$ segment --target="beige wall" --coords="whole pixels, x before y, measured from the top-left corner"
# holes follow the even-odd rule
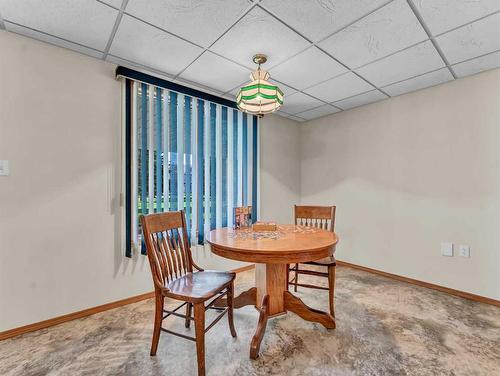
[[[121,84],[112,78],[115,66],[78,54],[1,31],[0,38],[0,159],[10,160],[10,176],[0,176],[0,299],[2,306],[0,313],[0,331],[139,294],[152,289],[146,259],[130,260],[123,257],[120,245],[120,229],[121,217],[117,198],[120,191],[120,162]]]
[[[500,298],[500,69],[470,77],[308,122],[301,128],[301,203],[337,204],[337,231],[341,238],[337,253],[339,259],[369,267],[493,298]],[[471,245],[471,258],[440,256],[440,245],[442,241]]]
[[[32,323],[150,291],[152,286],[147,259],[142,255],[129,260],[123,256],[121,245],[121,211],[118,205],[121,176],[121,85],[114,78],[114,65],[56,47],[5,32],[0,32],[0,152],[0,159],[10,160],[11,176],[0,176],[0,331]],[[279,202],[288,208],[298,200],[298,159],[293,150],[298,150],[299,130],[297,123],[270,116],[262,121],[261,163],[265,171],[261,176],[263,213],[276,209],[280,220],[287,217],[273,199],[274,192],[282,192],[289,183],[295,189],[288,189]],[[226,269],[245,265],[212,256],[208,249],[196,249],[194,255],[203,267]],[[292,129],[291,135],[282,140],[278,128],[283,132]]]
[[[261,156],[260,171],[260,190],[261,200],[260,217],[264,220],[271,220],[280,223],[291,223],[293,219],[293,205],[300,202],[300,194],[299,190],[300,184],[300,123],[275,115],[268,115],[261,120],[260,149]]]

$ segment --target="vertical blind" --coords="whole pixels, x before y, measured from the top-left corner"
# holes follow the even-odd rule
[[[133,80],[127,78],[124,82],[126,93],[126,122],[128,126],[126,138],[127,179],[126,206],[127,247],[126,255],[131,257],[132,249],[139,249],[145,254],[145,246],[141,239],[140,215],[168,211],[184,210],[192,244],[203,244],[206,233],[217,227],[233,226],[233,208],[240,206],[252,206],[252,218],[255,222],[257,212],[258,134],[258,120],[256,116],[246,114],[232,107],[184,93]]]

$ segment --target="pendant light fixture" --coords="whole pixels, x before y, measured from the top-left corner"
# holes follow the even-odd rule
[[[267,61],[267,56],[262,54],[256,54],[253,58],[254,63],[258,64],[258,69],[250,74],[251,82],[241,88],[237,96],[236,102],[239,109],[244,112],[261,116],[265,114],[271,113],[279,109],[283,103],[283,93],[279,88],[268,81],[270,77],[269,73],[261,68],[260,66]]]

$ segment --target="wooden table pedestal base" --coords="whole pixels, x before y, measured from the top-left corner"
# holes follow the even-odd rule
[[[291,311],[307,321],[316,322],[328,329],[336,329],[335,319],[328,313],[318,310],[309,307],[299,298],[289,292],[286,280],[287,264],[256,264],[256,287],[253,287],[234,298],[234,308],[240,308],[244,306],[253,305],[257,308],[260,313],[257,328],[251,342],[250,351],[250,359],[256,359],[259,354],[260,345],[266,329],[268,318],[287,313],[287,311]],[[223,307],[227,305],[226,299],[220,299],[213,305]]]

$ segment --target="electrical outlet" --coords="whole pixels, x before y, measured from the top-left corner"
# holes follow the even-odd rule
[[[462,258],[463,257],[469,258],[470,256],[470,246],[466,245],[459,245],[459,254]]]
[[[443,256],[452,257],[453,257],[453,243],[449,242],[442,242],[441,245],[441,253]]]

